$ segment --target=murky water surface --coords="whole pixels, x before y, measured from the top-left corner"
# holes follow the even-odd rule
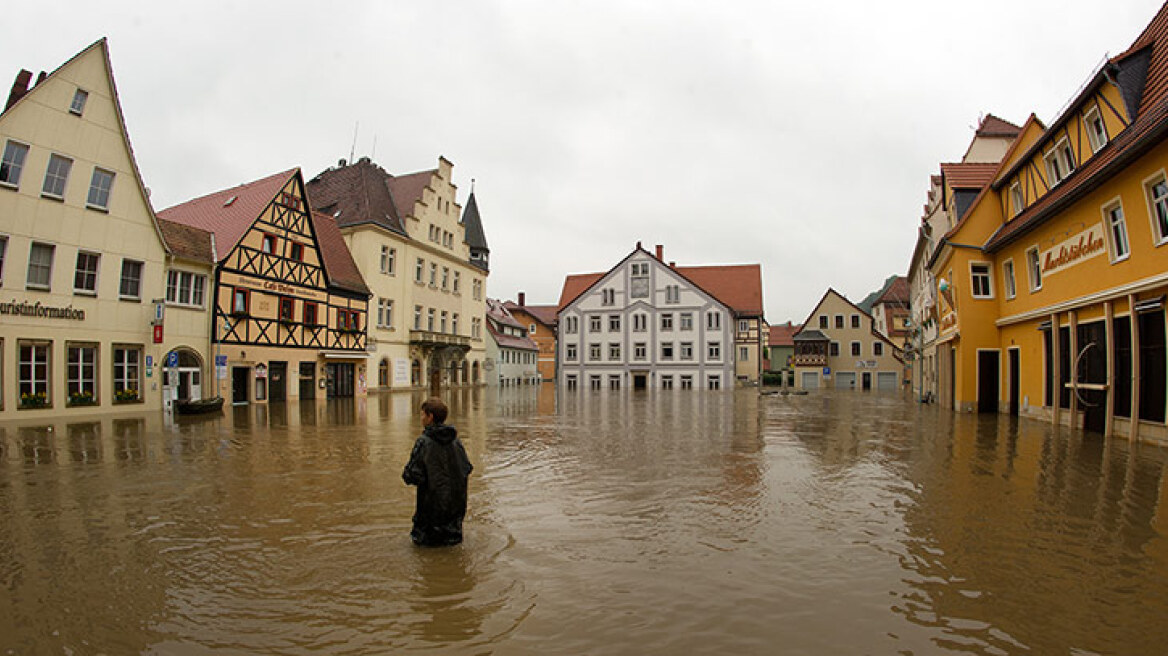
[[[549,388],[453,393],[452,414],[475,464],[465,544],[445,550],[417,549],[407,539],[414,494],[399,477],[418,427],[417,395],[386,395],[359,402],[228,410],[225,415],[168,425],[155,416],[0,427],[0,654],[380,654],[414,652],[477,654],[1163,654],[1168,643],[1168,452],[1006,418],[963,416],[873,393],[759,396],[756,391],[577,395],[559,400]]]

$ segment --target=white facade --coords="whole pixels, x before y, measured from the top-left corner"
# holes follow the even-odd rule
[[[560,310],[558,356],[560,365],[558,382],[565,390],[646,388],[669,389],[730,389],[735,381],[735,349],[733,311],[640,247]]]

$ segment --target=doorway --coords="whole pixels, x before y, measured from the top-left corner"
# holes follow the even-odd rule
[[[1105,322],[1099,321],[1078,325],[1076,332],[1078,352],[1076,358],[1074,377],[1078,402],[1083,412],[1084,430],[1103,434],[1106,428],[1106,412],[1108,403]]]
[[[1017,417],[1020,413],[1020,354],[1019,349],[1009,349],[1008,355],[1009,399],[1009,415]]]
[[[281,361],[271,361],[269,364],[269,400],[281,402],[286,401],[287,395],[287,362]]]
[[[870,390],[872,386],[872,376],[871,372],[863,372],[861,375],[861,386],[863,390]]]
[[[978,384],[978,413],[994,413],[998,412],[1000,389],[1000,355],[998,351],[978,351],[977,356]]]
[[[335,398],[346,398],[354,396],[354,365],[350,363],[327,363],[326,369],[327,382],[326,387],[326,397],[330,399]]]
[[[315,399],[315,380],[316,376],[315,371],[315,363],[302,361],[299,365],[299,372],[300,376],[299,385],[299,398],[302,400],[310,400]]]
[[[643,373],[634,373],[633,376],[633,386],[634,390],[642,390],[647,389],[647,375]]]
[[[249,393],[250,367],[234,366],[232,369],[232,405],[246,405],[249,401]]]

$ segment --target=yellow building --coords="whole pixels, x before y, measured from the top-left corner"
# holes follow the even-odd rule
[[[833,289],[829,289],[793,337],[794,345],[793,361],[797,387],[804,389],[827,387],[866,390],[871,389],[898,390],[901,385],[904,368],[901,350],[876,329],[872,317]]]
[[[112,73],[107,44],[103,38],[46,76],[43,72],[31,89],[32,73],[21,71],[0,117],[0,341],[0,418],[17,419],[40,417],[42,413],[70,415],[160,408],[164,399],[160,367],[167,352],[182,349],[189,371],[198,369],[201,378],[209,341],[206,306],[192,300],[195,272],[207,273],[206,265],[180,258],[165,245],[130,145]],[[172,267],[188,272],[176,278],[175,300],[185,279],[186,300],[172,308],[167,287]]]
[[[307,183],[313,208],[334,218],[372,294],[369,333],[370,366],[377,372],[369,384],[382,389],[415,389],[484,384],[486,295],[489,255],[473,190],[464,209],[456,200],[457,188],[452,181],[452,164],[440,156],[437,168],[403,175],[391,175],[367,158],[326,170]]]
[[[159,212],[161,219],[211,233],[216,282],[210,300],[214,308],[215,390],[235,404],[284,400],[364,396],[367,386],[366,318],[369,293],[332,218],[310,212],[300,169],[293,169],[243,185],[216,192]]]
[[[1105,62],[1048,128],[1031,116],[997,170],[992,181],[942,243],[930,267],[938,285],[942,372],[943,399],[959,410],[1003,411],[1135,438],[1166,440],[1165,296],[1168,292],[1168,145],[1168,9],[1166,5],[1126,52]]]

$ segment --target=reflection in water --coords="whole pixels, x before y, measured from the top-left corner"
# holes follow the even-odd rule
[[[408,537],[414,497],[399,476],[420,426],[417,409],[425,394],[373,393],[367,399],[321,400],[225,408],[223,413],[191,417],[75,418],[59,423],[0,428],[0,653],[567,653],[1159,653],[1168,633],[1168,542],[1166,452],[1007,417],[958,415],[875,393],[825,391],[802,397],[759,396],[756,391],[561,391],[545,386],[451,391],[451,413],[475,465],[464,544],[447,550],[414,548]]]

